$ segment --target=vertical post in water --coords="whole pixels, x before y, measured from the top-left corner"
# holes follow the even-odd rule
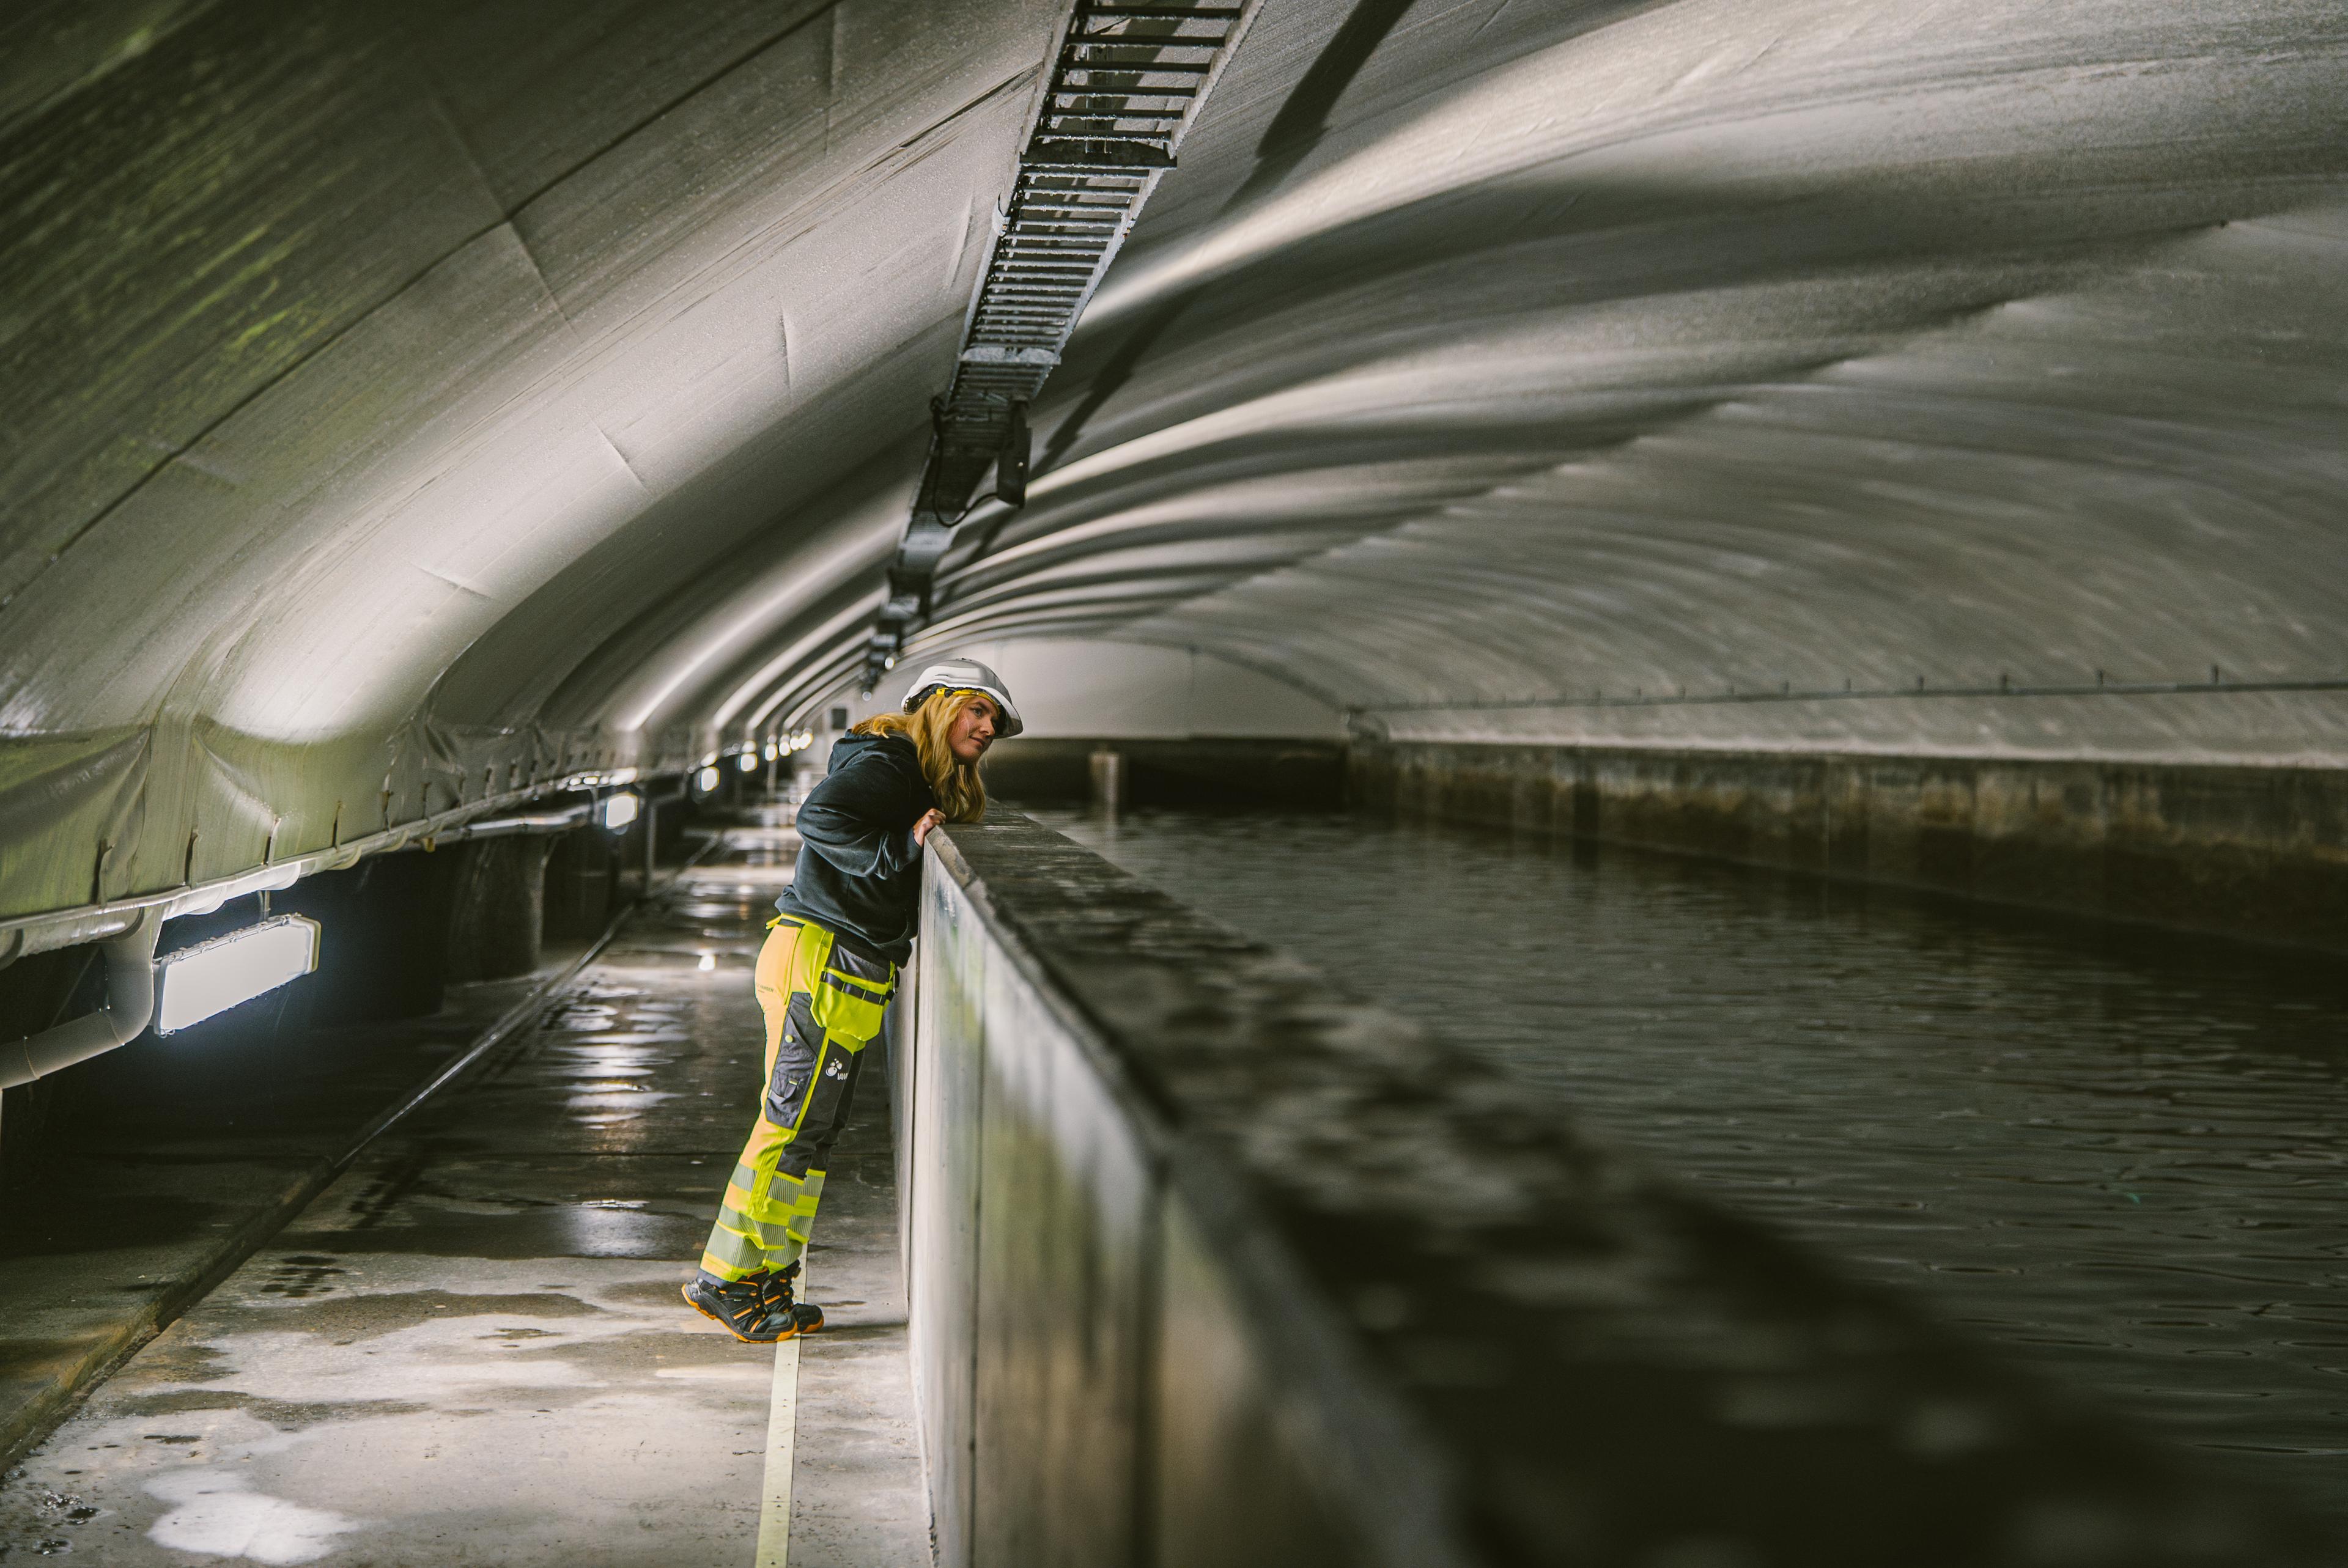
[[[1114,819],[1121,807],[1124,791],[1123,754],[1108,748],[1092,752],[1089,759],[1092,804],[1097,811]]]

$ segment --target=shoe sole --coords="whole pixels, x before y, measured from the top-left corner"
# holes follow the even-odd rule
[[[821,1322],[805,1328],[798,1328],[767,1338],[744,1334],[722,1315],[714,1312],[695,1297],[689,1284],[681,1287],[681,1294],[687,1305],[725,1329],[741,1343],[773,1344],[819,1331],[823,1326]]]

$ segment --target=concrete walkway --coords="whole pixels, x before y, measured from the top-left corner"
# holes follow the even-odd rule
[[[539,972],[515,979],[450,987],[445,1007],[429,1019],[310,1028],[301,1017],[223,1055],[213,1041],[145,1041],[78,1068],[66,1124],[49,1136],[34,1172],[21,1173],[0,1203],[0,1453],[15,1454],[57,1422],[94,1375],[141,1343],[314,1198],[360,1127],[459,1056],[510,1009],[573,968],[586,944],[553,950]]]
[[[541,1022],[369,1153],[270,1245],[117,1373],[0,1487],[0,1559],[63,1552],[127,1567],[244,1560],[271,1564],[760,1564],[780,1560],[779,1512],[761,1537],[761,1505],[788,1494],[790,1564],[916,1565],[930,1558],[905,1358],[884,1076],[868,1073],[850,1158],[835,1167],[810,1276],[834,1327],[804,1345],[794,1377],[776,1377],[776,1352],[738,1344],[678,1299],[760,1089],[760,1024],[748,978],[772,896],[788,871],[788,833],[750,829],[633,921]]]

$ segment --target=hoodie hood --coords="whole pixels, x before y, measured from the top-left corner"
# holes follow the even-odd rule
[[[801,847],[792,881],[777,900],[778,910],[821,926],[863,955],[894,964],[906,962],[918,917],[923,860],[910,829],[935,803],[911,740],[895,735],[847,734],[834,741],[826,777],[815,784],[795,815]]]
[[[841,736],[833,743],[826,773],[833,774],[876,748],[884,753],[896,750],[919,773],[919,752],[913,742],[904,736],[881,734],[860,734],[850,733]]]

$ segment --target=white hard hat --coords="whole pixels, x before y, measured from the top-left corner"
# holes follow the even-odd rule
[[[933,692],[942,690],[980,692],[993,700],[998,711],[995,733],[998,738],[1009,738],[1021,733],[1025,726],[1001,678],[991,668],[973,659],[951,659],[924,668],[909,690],[903,704],[904,712],[912,712]]]

